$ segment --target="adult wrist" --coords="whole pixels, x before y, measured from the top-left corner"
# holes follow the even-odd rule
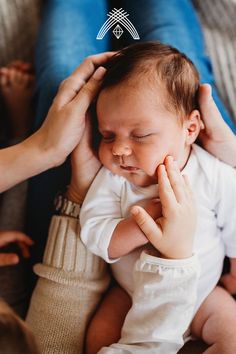
[[[68,187],[66,192],[65,193],[65,197],[69,199],[69,200],[73,202],[81,205],[82,204],[86,194],[87,193],[87,189],[85,189],[75,188],[71,183]]]
[[[42,157],[42,165],[44,160],[45,170],[51,168],[56,167],[62,164],[65,160],[67,156],[66,155],[64,151],[65,150],[61,151],[61,147],[51,143],[50,140],[40,128],[39,130],[35,132],[32,136],[29,137],[32,141],[35,147],[39,152]]]

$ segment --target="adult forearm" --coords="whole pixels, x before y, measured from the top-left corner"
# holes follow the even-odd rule
[[[26,179],[44,171],[56,165],[58,161],[54,155],[54,149],[50,147],[45,147],[42,143],[39,135],[36,133],[31,136],[22,142],[13,146],[0,150],[0,168],[1,172],[0,181],[0,193],[7,189],[17,184]]]
[[[106,269],[106,263],[101,259],[91,254],[85,247],[80,240],[79,236],[79,220],[73,218],[58,216],[54,216],[51,223],[48,240],[45,251],[43,263],[35,265],[35,271],[39,279],[33,294],[28,314],[26,320],[32,329],[42,352],[50,354],[55,353],[66,354],[83,353],[84,333],[89,320],[103,293],[108,285],[109,279]]]

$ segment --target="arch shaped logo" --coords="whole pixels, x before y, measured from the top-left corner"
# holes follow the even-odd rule
[[[96,39],[101,40],[111,28],[115,26],[114,30],[113,28],[113,33],[118,40],[122,35],[124,33],[123,28],[127,30],[133,38],[133,39],[138,40],[140,39],[139,35],[136,29],[132,23],[128,18],[129,14],[121,8],[119,9],[114,8],[113,10],[112,10],[107,14],[108,18],[104,23],[100,29],[97,35]]]

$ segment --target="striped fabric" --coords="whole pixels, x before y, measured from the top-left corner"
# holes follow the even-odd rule
[[[208,53],[211,59],[218,89],[222,99],[236,123],[236,19],[236,0],[192,0],[195,6],[199,15],[200,20],[202,24]]]

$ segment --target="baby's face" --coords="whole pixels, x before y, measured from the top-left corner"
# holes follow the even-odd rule
[[[102,138],[99,148],[99,157],[103,165],[113,173],[122,176],[132,183],[138,186],[146,186],[157,183],[155,172],[158,165],[162,163],[167,155],[172,155],[177,161],[181,169],[186,162],[188,157],[190,148],[186,143],[186,130],[175,115],[167,110],[162,102],[165,100],[163,93],[155,92],[154,88],[146,84],[130,85],[121,84],[111,88],[105,89],[100,93],[97,103],[97,111],[99,130],[102,136]]]

